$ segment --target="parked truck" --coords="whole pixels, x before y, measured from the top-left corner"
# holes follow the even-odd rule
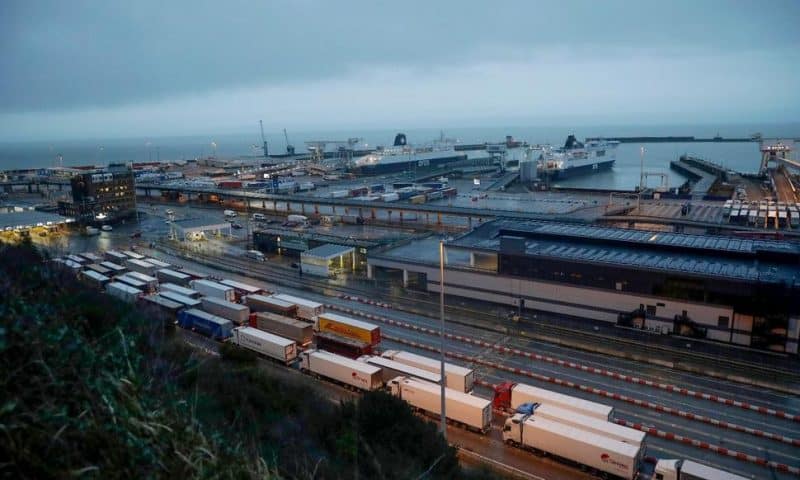
[[[287,222],[290,223],[295,224],[304,225],[308,224],[308,217],[304,216],[305,215],[290,214],[287,218]]]
[[[447,419],[475,431],[485,434],[490,430],[492,419],[492,401],[451,389],[445,388],[445,407]],[[407,377],[398,377],[390,381],[388,385],[393,395],[407,402],[415,409],[423,411],[431,415],[437,416],[441,414],[441,389],[440,385]]]
[[[121,252],[113,250],[105,251],[105,259],[107,260],[121,265],[125,263],[130,257]]]
[[[296,318],[298,307],[296,304],[271,296],[257,295],[249,295],[245,297],[245,302],[250,308],[252,312],[269,312],[288,317]]]
[[[332,333],[355,340],[370,344],[372,346],[379,345],[381,338],[380,329],[378,326],[342,315],[333,313],[324,313],[317,316],[316,331]]]
[[[445,375],[446,387],[468,393],[473,390],[475,377],[474,370],[450,363],[445,363]],[[438,374],[440,373],[441,367],[440,360],[435,359],[399,350],[388,350],[383,353],[382,356],[389,359]]]
[[[504,442],[522,448],[551,455],[569,463],[588,468],[595,474],[629,480],[633,480],[638,474],[640,464],[644,454],[644,449],[639,447],[557,422],[524,414],[516,414],[506,420],[502,433]]]
[[[120,282],[111,282],[106,284],[106,293],[110,295],[126,302],[133,303],[142,295],[142,291],[133,287]]]
[[[656,462],[654,480],[747,480],[747,477],[741,476],[708,466],[689,460],[667,459],[660,459]]]
[[[183,328],[192,330],[217,340],[223,340],[231,337],[233,328],[232,321],[208,313],[201,310],[193,308],[181,311],[178,315],[178,325]]]
[[[102,267],[106,268],[112,272],[112,275],[117,275],[125,273],[128,269],[122,265],[111,261],[106,261],[99,263]]]
[[[198,299],[188,297],[172,291],[162,289],[159,294],[159,296],[177,303],[181,304],[185,308],[199,308],[202,304],[200,300]]]
[[[153,276],[155,275],[158,268],[154,265],[150,263],[143,260],[131,258],[125,261],[125,266],[131,271],[135,271],[146,275]]]
[[[163,268],[156,271],[156,276],[160,282],[165,283],[170,283],[178,285],[185,287],[188,287],[193,277],[184,273],[180,272],[167,268]]]
[[[233,288],[213,281],[203,279],[205,280],[194,280],[190,282],[191,287],[200,293],[204,296],[209,296],[232,302],[235,301],[235,293]]]
[[[162,292],[165,291],[173,292],[184,296],[190,298],[199,300],[201,296],[200,293],[195,290],[188,288],[172,283],[163,283],[159,285]]]
[[[251,315],[251,326],[259,329],[268,332],[293,340],[303,347],[311,344],[313,337],[313,328],[311,324],[293,318],[287,317],[270,312],[259,312]]]
[[[528,385],[509,382],[504,382],[494,387],[494,407],[500,409],[515,409],[521,405],[528,403],[547,404],[606,421],[611,420],[614,410],[612,406],[602,404]]]
[[[436,384],[441,380],[439,375],[413,366],[407,365],[381,356],[365,355],[357,358],[358,361],[364,362],[372,365],[381,368],[383,381],[388,384],[390,380],[399,377],[405,377],[414,378]]]
[[[336,334],[325,332],[314,332],[314,339],[317,349],[327,351],[353,359],[359,358],[364,355],[370,355],[374,352],[372,346],[368,343],[341,336]]]
[[[380,368],[331,353],[311,349],[300,354],[301,361],[300,365],[301,371],[307,372],[317,377],[322,377],[332,381],[362,390],[371,391],[377,390],[383,387]]]
[[[170,264],[154,258],[145,258],[144,260],[151,264],[155,265],[158,269],[167,269],[171,267],[171,265]]]
[[[221,284],[233,288],[236,297],[236,301],[240,301],[241,298],[247,295],[260,294],[258,293],[264,292],[262,288],[240,282],[235,281],[226,279],[219,282]]]
[[[203,297],[201,300],[202,309],[207,312],[227,319],[238,325],[247,325],[249,320],[250,308],[245,305],[235,303],[213,297]]]
[[[534,404],[524,404],[516,409],[516,413],[532,414],[537,418],[541,418],[553,421],[584,430],[645,449],[647,434],[643,431],[585,415],[549,404],[538,405]]]
[[[145,284],[147,292],[155,292],[158,287],[158,281],[155,277],[137,272],[135,270],[124,275],[125,276],[135,279]]]
[[[276,294],[271,297],[286,302],[291,303],[297,306],[297,317],[310,322],[315,322],[317,317],[323,313],[324,313],[324,305],[320,303],[286,294]]]
[[[94,287],[102,290],[111,280],[109,277],[93,270],[88,270],[88,269],[80,273],[81,279],[86,283]]]
[[[241,347],[246,348],[288,365],[296,359],[297,355],[297,347],[294,341],[257,329],[245,326],[234,328],[232,332],[232,342]]]
[[[135,288],[143,292],[149,291],[148,290],[147,284],[135,278],[130,276],[131,271],[122,275],[115,277],[115,282],[123,283],[127,285]]]

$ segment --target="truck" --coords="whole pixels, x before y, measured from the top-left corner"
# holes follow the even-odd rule
[[[341,222],[345,224],[358,225],[364,224],[364,220],[361,216],[355,215],[343,215],[339,218],[341,218]]]
[[[108,261],[114,262],[121,265],[125,263],[130,257],[121,252],[113,250],[105,251],[105,259]]]
[[[295,341],[253,328],[245,326],[234,328],[232,332],[232,343],[244,348],[249,349],[265,356],[279,361],[287,365],[293,362],[297,357],[297,347]]]
[[[494,387],[494,397],[493,401],[495,408],[515,410],[520,405],[528,403],[549,404],[571,411],[606,421],[611,420],[614,410],[612,406],[602,404],[528,385],[509,382],[504,382]]]
[[[178,285],[185,287],[188,287],[189,283],[193,278],[185,273],[166,268],[163,268],[156,271],[156,276],[160,282],[165,283],[170,283]]]
[[[213,297],[203,297],[201,300],[202,309],[207,312],[227,319],[238,325],[245,325],[249,322],[250,309],[245,305],[234,303]]]
[[[264,291],[261,287],[255,286],[232,280],[226,279],[219,282],[219,283],[226,286],[233,288],[237,303],[242,298],[248,295],[258,294]]]
[[[235,301],[235,293],[233,288],[213,281],[203,279],[205,280],[194,280],[190,282],[190,286],[204,296],[210,296],[228,301]]]
[[[132,259],[143,260],[145,259],[145,256],[130,250],[126,250],[121,253]]]
[[[198,309],[192,308],[179,312],[178,317],[178,325],[183,328],[199,332],[204,335],[217,340],[223,340],[231,337],[233,328],[232,321],[208,313]]]
[[[147,275],[151,276],[151,277],[155,275],[158,268],[154,265],[143,260],[130,258],[130,259],[126,260],[125,265],[129,270],[141,273]]]
[[[159,294],[159,296],[180,304],[187,308],[199,308],[202,304],[199,299],[192,298],[167,290],[162,289]]]
[[[340,336],[339,335],[325,332],[314,332],[314,341],[317,349],[331,352],[348,358],[355,359],[365,355],[370,355],[374,352],[372,346],[368,343]]]
[[[105,285],[111,281],[109,277],[93,270],[88,270],[88,269],[81,272],[80,276],[83,281],[88,284],[99,289],[103,289]]]
[[[566,463],[588,468],[596,475],[611,476],[628,480],[632,480],[637,477],[640,465],[645,449],[584,430],[546,419],[524,414],[516,414],[507,419],[503,427],[502,436],[505,443],[536,452],[541,452],[557,457]]]
[[[204,279],[209,278],[207,274],[191,270],[184,268],[182,268],[180,272],[190,276],[191,277],[196,280]]]
[[[399,200],[399,195],[400,194],[392,192],[394,193],[386,193],[382,195],[381,196],[381,200],[384,202],[394,202]]]
[[[381,337],[380,329],[378,326],[342,315],[334,313],[323,313],[317,316],[316,330],[320,332],[326,332],[339,335],[348,338],[366,343],[374,347],[380,343]]]
[[[224,210],[224,212],[223,213],[226,218],[233,218],[238,216],[237,212],[233,210]]]
[[[339,191],[333,191],[330,193],[330,197],[333,198],[345,198],[349,196],[350,192],[346,190],[341,190]]]
[[[80,256],[88,261],[88,263],[99,263],[103,261],[103,258],[91,252],[87,252],[79,254]]]
[[[252,216],[252,220],[257,221],[265,221],[267,218],[265,214],[259,213],[253,213]]]
[[[324,313],[324,305],[320,303],[286,294],[276,294],[271,297],[273,298],[297,305],[297,317],[311,322],[315,322],[317,317],[323,313]]]
[[[287,222],[290,223],[295,224],[304,225],[308,224],[308,219],[309,218],[304,215],[291,214],[287,216]]]
[[[115,277],[115,282],[123,283],[144,292],[148,291],[148,285],[144,282],[135,278],[130,276],[130,272],[119,276]]]
[[[456,390],[445,388],[445,409],[447,419],[462,425],[471,430],[484,434],[490,431],[492,421],[492,401],[467,394]],[[441,386],[436,384],[407,377],[398,377],[388,382],[391,394],[405,401],[415,409],[434,416],[441,415]]]
[[[426,199],[426,195],[424,194],[418,194],[420,195],[415,195],[410,197],[409,200],[411,204],[421,204],[425,203]]]
[[[674,459],[659,459],[656,464],[653,478],[656,480],[746,480],[747,477],[741,476],[695,462],[690,460]]]
[[[112,272],[112,275],[118,275],[126,272],[127,268],[117,263],[109,261],[105,261],[100,263],[102,267],[106,268]]]
[[[288,317],[295,318],[297,314],[298,307],[297,304],[276,298],[273,296],[257,295],[247,295],[244,299],[245,304],[249,306],[252,312],[271,312]]]
[[[304,347],[312,343],[313,336],[313,326],[309,323],[292,318],[269,312],[258,312],[250,316],[250,326],[268,332],[293,340]]]
[[[300,353],[300,370],[316,377],[320,377],[361,390],[374,391],[382,388],[384,384],[381,377],[381,369],[377,367],[327,352],[312,349]]]
[[[150,257],[143,259],[147,262],[151,264],[156,266],[159,269],[167,269],[171,267],[171,264],[162,261],[154,258],[148,258]]]
[[[473,369],[450,363],[445,363],[445,377],[446,387],[467,393],[472,391],[474,386],[475,374]],[[388,350],[381,355],[386,358],[435,373],[439,374],[441,369],[441,365],[439,360],[416,354],[399,350]]]
[[[113,275],[113,272],[109,269],[99,264],[87,264],[84,268],[88,271],[93,271],[100,274],[107,276]]]
[[[536,417],[550,420],[584,430],[645,449],[647,433],[636,429],[627,427],[611,422],[584,415],[548,404],[539,405],[535,404],[524,404],[517,408],[516,413],[523,413],[532,414]]]
[[[425,370],[408,365],[386,358],[379,356],[365,355],[357,358],[358,361],[364,362],[375,366],[381,368],[383,381],[388,384],[389,381],[398,377],[405,377],[414,378],[436,384],[439,384],[440,379],[440,375]]]
[[[142,291],[133,287],[120,282],[108,282],[105,287],[106,293],[110,295],[126,302],[133,303],[142,295]]]
[[[166,316],[174,321],[178,313],[181,309],[185,308],[183,304],[167,299],[158,295],[148,295],[140,298],[140,303],[146,306],[149,306],[165,314]]]
[[[148,292],[155,292],[158,287],[158,281],[155,277],[137,272],[133,271],[125,274],[123,277],[128,277],[139,281],[145,284],[146,286],[145,290]]]
[[[170,283],[162,283],[160,286],[160,290],[163,292],[167,291],[176,293],[184,296],[190,298],[199,300],[201,296],[199,292],[176,284]]]

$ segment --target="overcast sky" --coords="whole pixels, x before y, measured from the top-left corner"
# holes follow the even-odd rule
[[[71,138],[230,133],[263,119],[267,129],[397,128],[498,125],[665,124],[784,122],[800,120],[800,1],[560,1],[363,1],[163,1],[4,0],[0,2],[0,139]]]

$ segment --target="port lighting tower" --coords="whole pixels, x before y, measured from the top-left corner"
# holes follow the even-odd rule
[[[644,188],[645,179],[644,170],[644,157],[645,151],[644,146],[640,146],[640,176],[639,191],[641,192]]]
[[[445,295],[444,290],[444,239],[441,239],[439,243],[440,269],[440,379],[441,401],[441,433],[446,442],[447,435],[446,428],[446,410],[445,385],[446,381],[445,370],[445,327],[444,304]]]
[[[260,130],[262,142],[263,154],[264,158],[268,157],[268,146],[267,142],[265,138],[263,127],[263,121],[259,119]]]

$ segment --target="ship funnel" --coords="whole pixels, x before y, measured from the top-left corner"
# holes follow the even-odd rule
[[[575,135],[571,134],[570,134],[567,139],[564,146],[564,149],[570,149],[583,148],[583,144],[576,139]]]
[[[407,141],[406,136],[404,133],[398,133],[395,137],[394,142],[394,146],[403,146],[407,145]]]

